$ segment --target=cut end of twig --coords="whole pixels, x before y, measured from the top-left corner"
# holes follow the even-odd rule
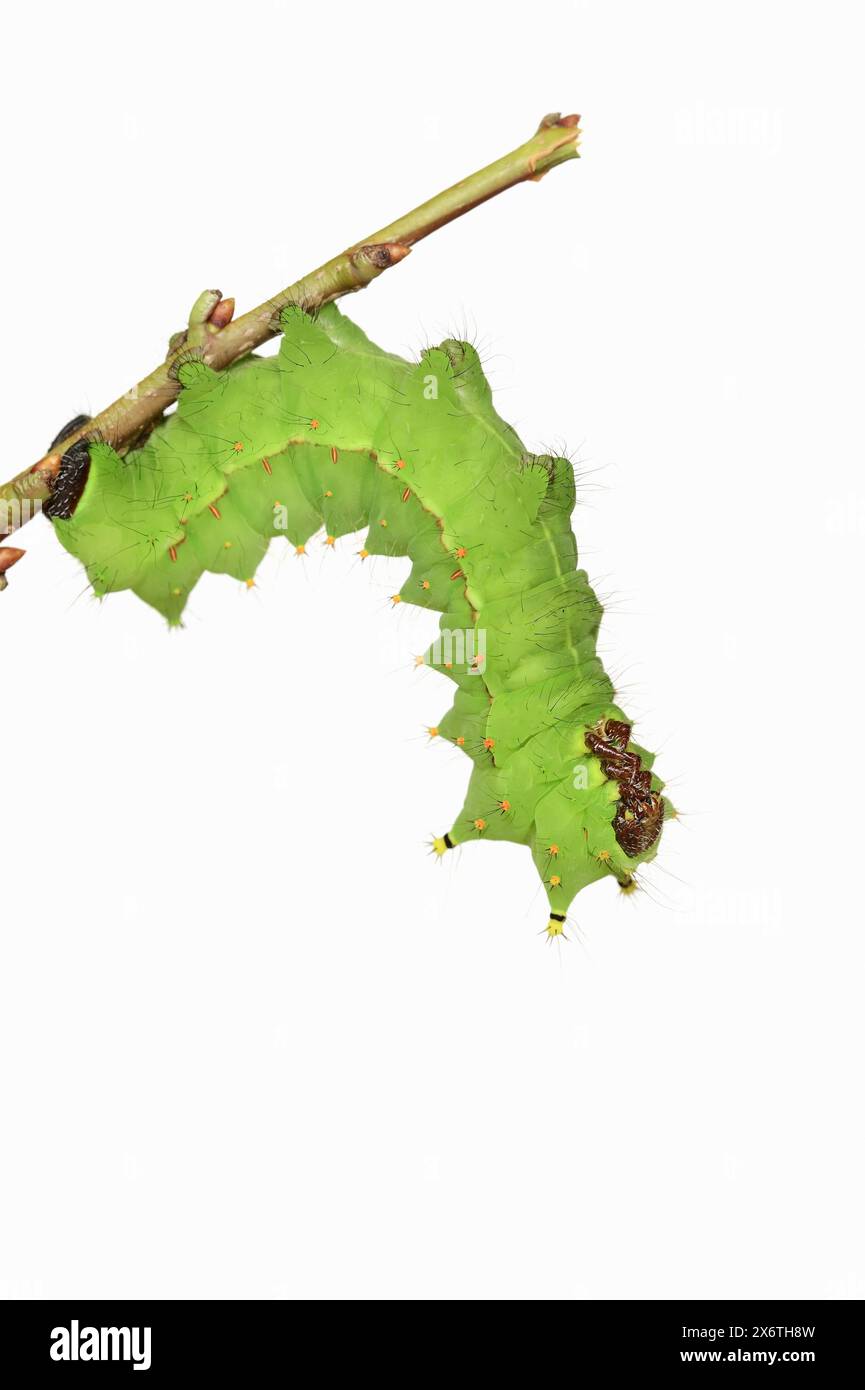
[[[235,298],[227,298],[219,301],[214,307],[210,314],[208,321],[212,326],[218,329],[226,326],[233,319],[235,308]]]
[[[538,128],[538,132],[554,127],[561,127],[570,129],[578,128],[581,117],[577,114],[571,114],[563,116],[556,111],[555,113],[550,113],[543,117]]]
[[[551,168],[565,160],[579,157],[580,127],[580,118],[578,114],[562,115],[556,111],[542,118],[532,144],[533,148],[528,163],[528,178],[538,182]]]

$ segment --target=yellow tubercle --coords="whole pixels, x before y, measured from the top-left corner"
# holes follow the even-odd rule
[[[446,853],[448,846],[444,837],[434,837],[433,842],[433,849],[436,856],[441,857]]]
[[[546,935],[551,939],[564,935],[564,922],[551,917],[548,922],[546,929]]]

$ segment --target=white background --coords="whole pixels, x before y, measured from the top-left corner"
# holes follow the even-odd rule
[[[2,768],[0,975],[0,1291],[7,1296],[480,1298],[863,1297],[861,628],[863,285],[861,17],[853,4],[714,3],[389,6],[198,3],[30,5],[3,18],[2,400],[4,477],[35,460],[71,414],[99,410],[155,364],[200,289],[216,284],[243,309],[527,137],[549,109],[583,113],[583,156],[444,229],[347,307],[383,346],[408,353],[453,331],[479,342],[502,411],[531,447],[567,445],[585,472],[575,524],[583,559],[609,607],[601,645],[622,697],[684,814],[634,898],[601,882],[576,900],[569,942],[547,948],[545,904],[526,850],[474,845],[436,867],[426,844],[460,809],[469,762],[422,732],[450,703],[449,684],[412,666],[436,619],[388,603],[405,563],[359,565],[349,539],[302,562],[274,546],[251,593],[221,577],[202,582],[180,634],[127,594],[97,604],[41,519],[20,534],[28,550],[0,601]]]

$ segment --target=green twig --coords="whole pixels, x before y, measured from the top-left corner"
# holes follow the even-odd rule
[[[279,312],[288,303],[299,303],[310,310],[362,288],[409,253],[412,246],[437,229],[518,183],[537,179],[559,163],[578,156],[579,116],[546,116],[532,138],[507,155],[457,183],[362,242],[357,243],[261,305],[232,322],[233,301],[222,301],[219,291],[205,291],[195,303],[187,332],[174,336],[167,359],[138,384],[64,441],[62,450],[51,453],[0,487],[0,539],[27,521],[50,495],[62,453],[81,438],[97,436],[120,450],[158,420],[180,391],[173,366],[192,348],[214,369],[223,369],[279,333]]]

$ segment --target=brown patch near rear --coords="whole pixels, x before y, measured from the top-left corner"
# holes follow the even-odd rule
[[[619,796],[613,823],[616,840],[629,857],[637,857],[651,848],[660,836],[664,812],[663,801],[659,794],[651,790],[651,772],[642,768],[640,756],[627,750],[632,727],[620,720],[602,720],[584,736],[590,751],[599,758],[604,775],[618,784]]]

